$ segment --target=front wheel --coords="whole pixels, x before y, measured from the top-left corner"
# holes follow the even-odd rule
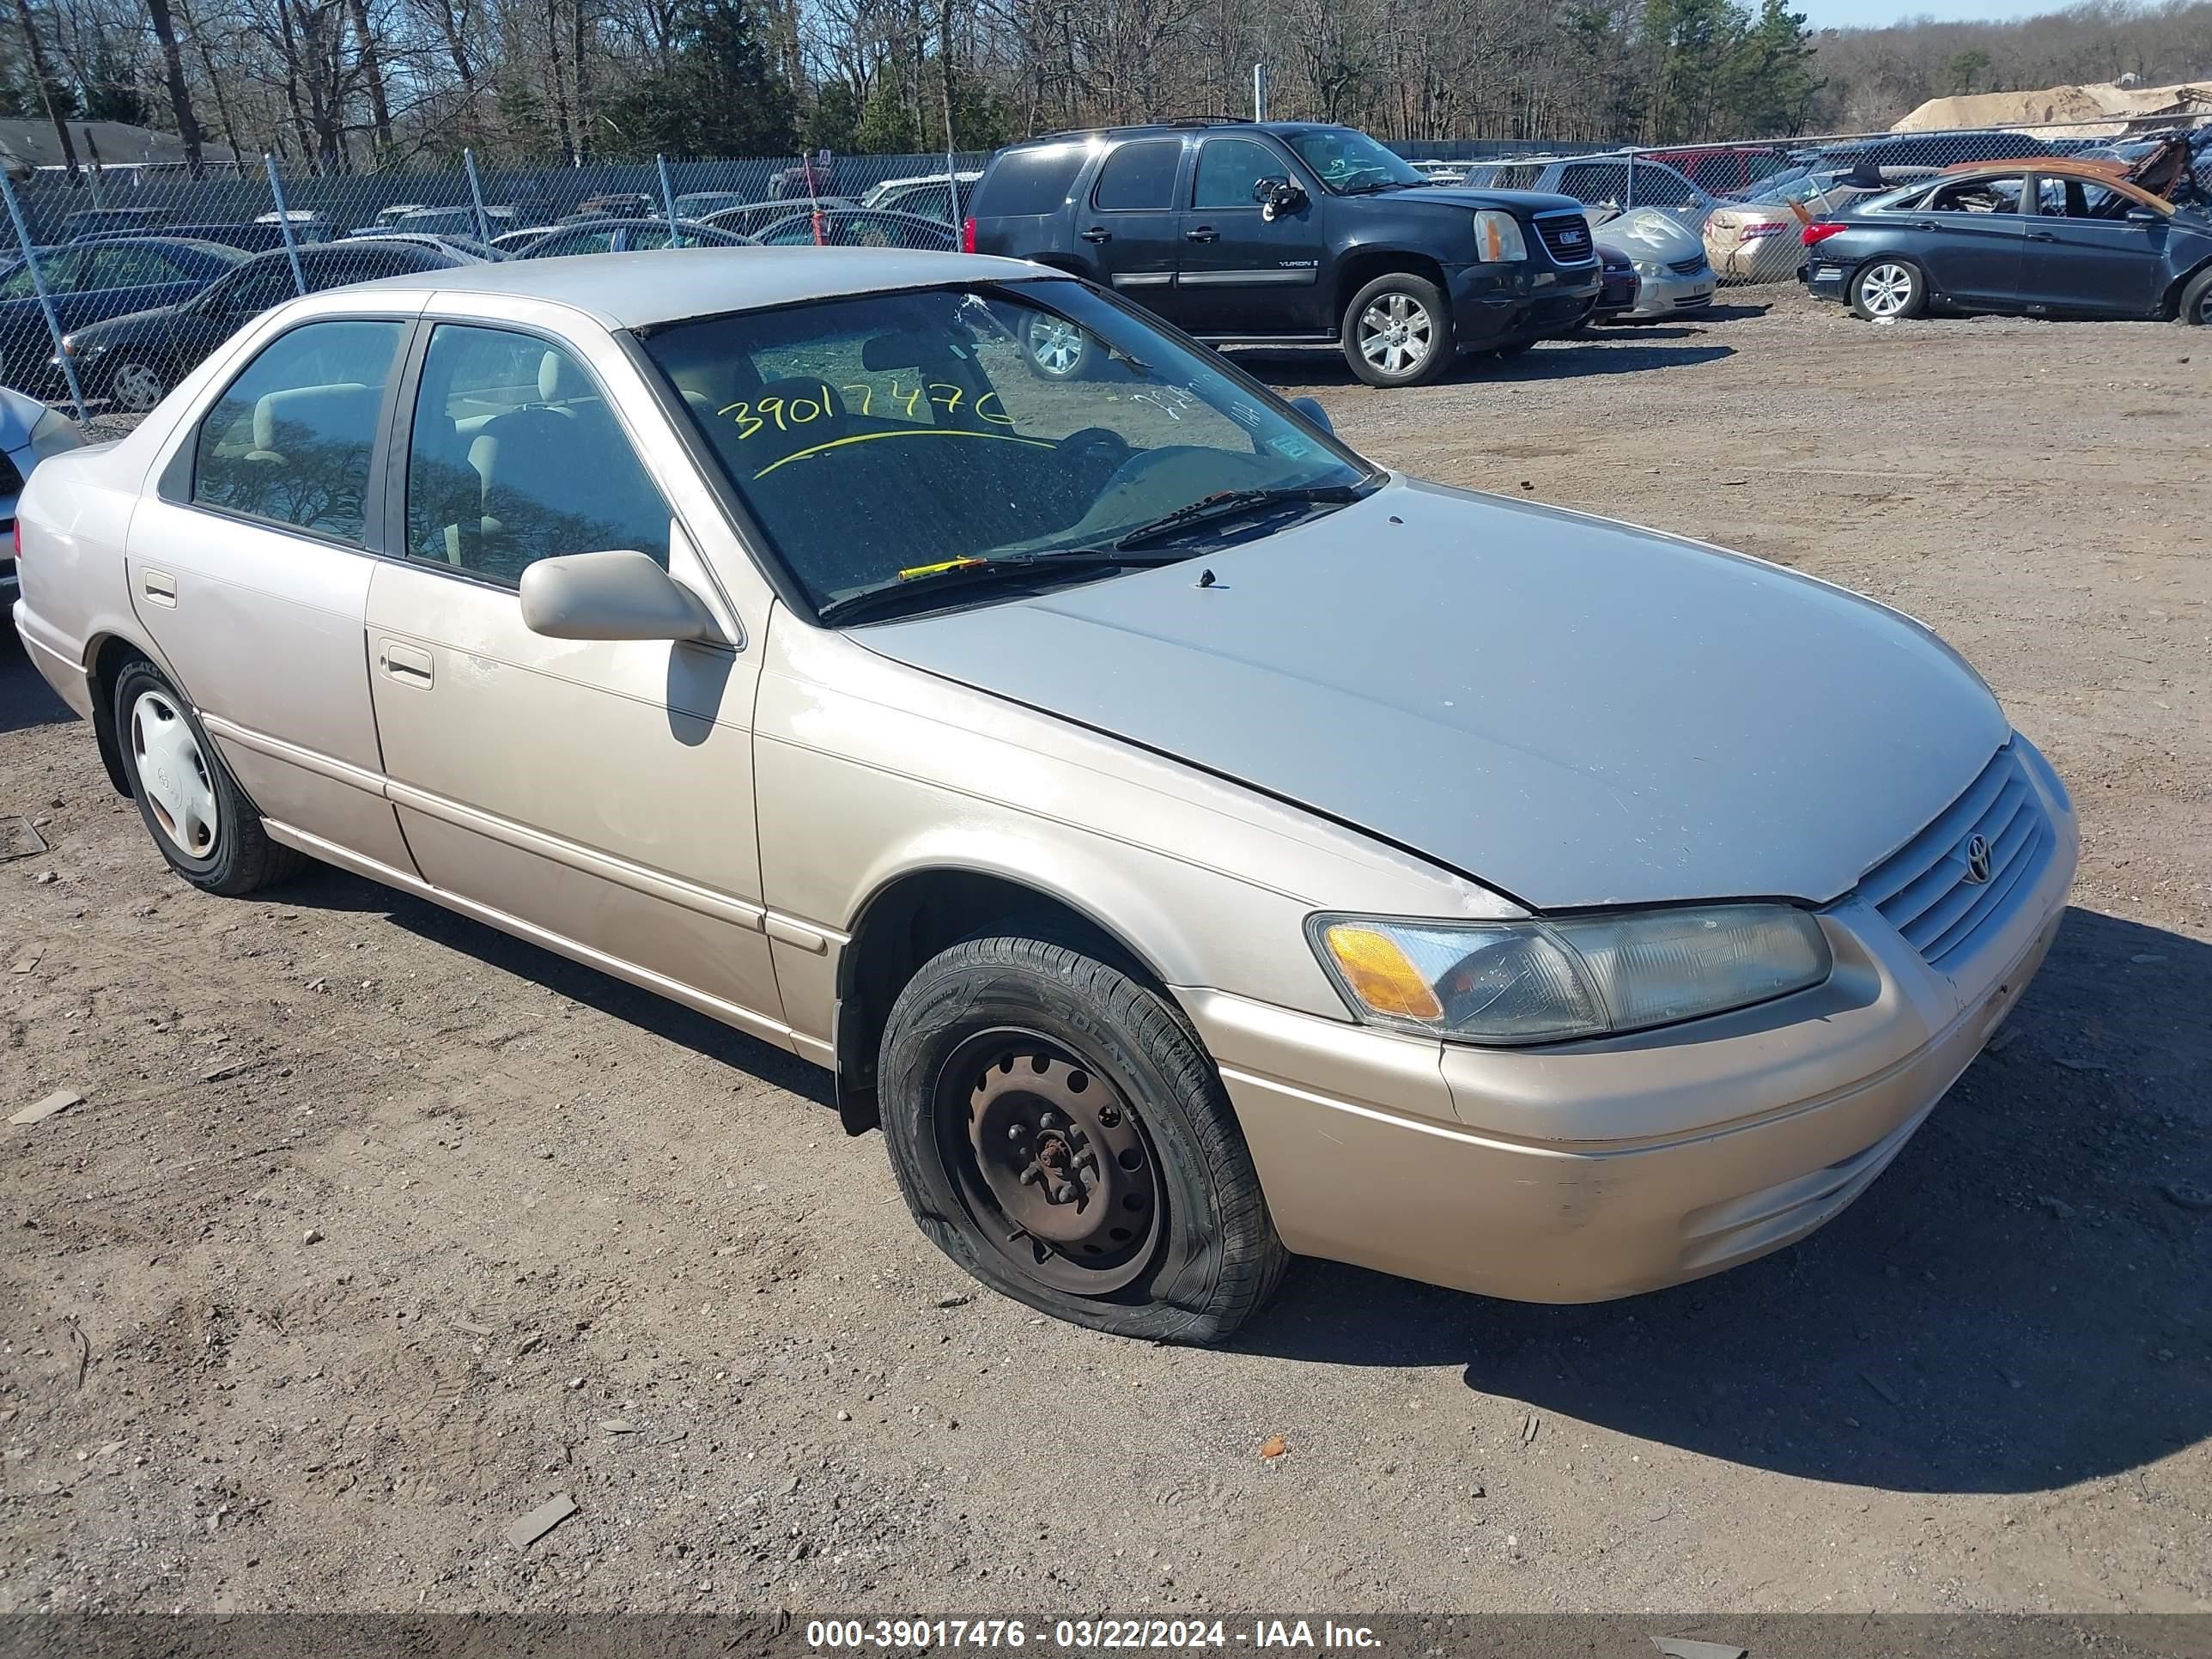
[[[1862,266],[1852,278],[1850,304],[1856,313],[1866,320],[1881,322],[1914,318],[1923,314],[1927,307],[1927,280],[1918,266],[1907,259],[1879,257]]]
[[[2212,265],[2196,274],[2182,290],[2176,318],[2185,324],[2195,325],[2212,325]]]
[[[169,377],[165,368],[149,357],[131,356],[118,361],[106,371],[106,379],[109,398],[120,408],[132,413],[149,413],[165,398],[169,388]]]
[[[289,875],[305,861],[301,854],[269,839],[256,811],[230,776],[185,701],[153,665],[142,659],[129,663],[117,677],[112,705],[126,777],[148,830],[167,863],[185,880],[205,891],[229,896],[251,892]]]
[[[1032,374],[1047,380],[1065,381],[1082,379],[1090,372],[1100,349],[1091,336],[1072,321],[1045,313],[1031,313],[1022,324],[1021,338],[1025,361]]]
[[[1426,384],[1442,375],[1454,362],[1455,346],[1449,311],[1441,289],[1425,279],[1406,273],[1389,273],[1369,283],[1358,292],[1345,312],[1340,331],[1341,347],[1352,373],[1367,384],[1381,387],[1400,387]]]
[[[1112,1333],[1162,1341],[1209,1342],[1225,1339],[1267,1299],[1288,1261],[1271,1222],[1251,1159],[1218,1075],[1181,1015],[1161,994],[1095,955],[1043,938],[1012,934],[966,940],[928,961],[895,1000],[882,1042],[878,1096],[882,1121],[900,1188],[923,1231],[965,1271],[1002,1293],[1054,1316]]]

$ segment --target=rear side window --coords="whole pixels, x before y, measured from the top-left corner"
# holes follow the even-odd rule
[[[1054,214],[1063,207],[1088,155],[1083,144],[1068,143],[1015,149],[1002,153],[979,185],[972,210],[977,217],[1021,216]]]
[[[287,525],[358,545],[363,538],[366,489],[386,386],[404,325],[398,322],[348,320],[309,324],[287,332],[268,345],[240,374],[204,419],[197,434],[193,501],[199,504]]]
[[[1557,187],[1559,191],[1588,206],[1609,202],[1618,204],[1626,199],[1627,167],[1620,163],[1593,164],[1573,164],[1563,169]]]
[[[1172,206],[1174,187],[1183,149],[1180,138],[1139,140],[1122,144],[1111,154],[1102,168],[1094,192],[1094,205],[1101,211],[1164,210]]]

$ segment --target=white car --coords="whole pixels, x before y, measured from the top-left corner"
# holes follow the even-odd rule
[[[82,447],[86,441],[82,429],[70,418],[23,393],[0,386],[0,606],[12,606],[18,587],[14,554],[14,533],[18,495],[40,461],[58,453]]]

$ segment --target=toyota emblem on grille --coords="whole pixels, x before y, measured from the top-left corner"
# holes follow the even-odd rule
[[[1977,834],[1970,838],[1963,848],[1966,866],[1966,880],[1974,884],[1986,884],[1992,872],[1992,849],[1985,836]]]

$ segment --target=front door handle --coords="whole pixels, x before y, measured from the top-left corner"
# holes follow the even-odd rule
[[[1102,227],[1092,227],[1080,233],[1081,239],[1095,244],[1101,244],[1111,240],[1112,232]]]
[[[143,594],[149,601],[173,609],[177,604],[177,588],[174,578],[167,573],[149,568],[142,571],[141,586]]]
[[[1209,243],[1218,240],[1218,232],[1210,226],[1202,226],[1191,228],[1185,233],[1186,240],[1199,243]]]
[[[2028,233],[2028,239],[2042,242],[2054,242],[2058,240],[2053,233],[2038,231]]]
[[[389,639],[380,641],[379,652],[380,665],[387,677],[404,684],[428,687],[434,684],[433,659],[428,652]]]
[[[1915,222],[1912,227],[1915,230],[1926,233],[1936,233],[1943,228],[1933,222]]]

